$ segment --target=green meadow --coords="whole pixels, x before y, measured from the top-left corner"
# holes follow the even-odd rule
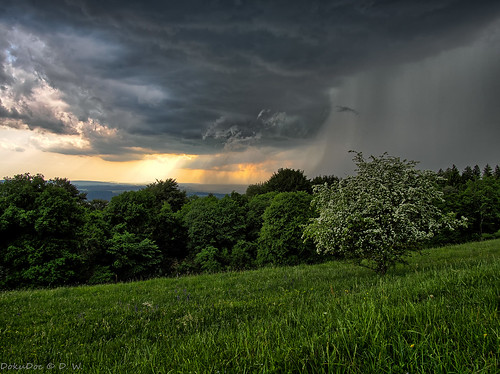
[[[162,373],[471,373],[497,373],[500,365],[500,326],[498,314],[500,305],[500,239],[425,250],[412,256],[408,266],[397,266],[382,277],[368,270],[340,261],[314,265],[268,268],[251,271],[156,279],[138,282],[38,290],[0,292],[0,372]]]

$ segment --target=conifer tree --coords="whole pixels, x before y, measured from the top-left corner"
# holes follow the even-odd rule
[[[467,183],[467,181],[475,179],[474,178],[474,174],[472,169],[470,166],[466,166],[462,174],[462,182],[463,184]]]
[[[478,165],[475,165],[473,169],[474,180],[475,178],[476,180],[481,178],[481,173],[480,169]]]
[[[494,171],[494,176],[496,179],[500,179],[500,167],[497,165],[496,164]]]
[[[493,176],[493,171],[490,165],[488,164],[487,163],[483,170],[483,178],[487,178]]]

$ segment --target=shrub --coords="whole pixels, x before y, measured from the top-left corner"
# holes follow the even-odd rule
[[[230,260],[230,265],[232,269],[239,270],[249,269],[253,267],[256,256],[257,246],[255,242],[251,242],[240,240],[233,248],[231,253]]]
[[[221,256],[218,249],[212,246],[205,246],[200,252],[196,254],[195,259],[195,263],[199,266],[202,271],[212,273],[218,272],[223,270],[223,266],[221,262]]]

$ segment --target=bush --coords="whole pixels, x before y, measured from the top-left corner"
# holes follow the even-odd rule
[[[92,275],[88,280],[88,284],[92,285],[97,284],[111,283],[112,282],[116,279],[115,277],[115,273],[108,267],[110,266],[103,266],[99,265],[95,267],[95,268]]]
[[[496,231],[498,232],[492,233],[483,233],[481,236],[481,240],[487,240],[500,239],[500,230]]]
[[[207,246],[200,251],[195,257],[195,263],[199,266],[202,271],[212,273],[218,272],[223,270],[223,266],[221,262],[221,256],[218,249],[212,246]]]
[[[233,248],[231,253],[230,260],[230,265],[232,269],[237,270],[251,269],[254,265],[254,262],[256,257],[257,247],[256,243],[240,240]]]

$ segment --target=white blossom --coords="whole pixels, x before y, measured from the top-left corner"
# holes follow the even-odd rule
[[[355,259],[358,264],[367,266],[382,274],[386,272],[387,268],[397,262],[404,262],[403,258],[408,251],[418,249],[419,244],[431,238],[444,227],[453,228],[465,224],[464,219],[458,220],[451,215],[444,215],[436,204],[443,201],[443,194],[437,187],[437,175],[429,171],[421,171],[415,168],[417,162],[404,160],[384,154],[378,157],[372,156],[367,162],[359,151],[353,160],[357,166],[357,175],[348,177],[333,185],[323,185],[315,186],[312,204],[318,210],[319,216],[312,219],[310,224],[305,228],[304,237],[311,237],[315,242],[319,253],[334,253]]]

